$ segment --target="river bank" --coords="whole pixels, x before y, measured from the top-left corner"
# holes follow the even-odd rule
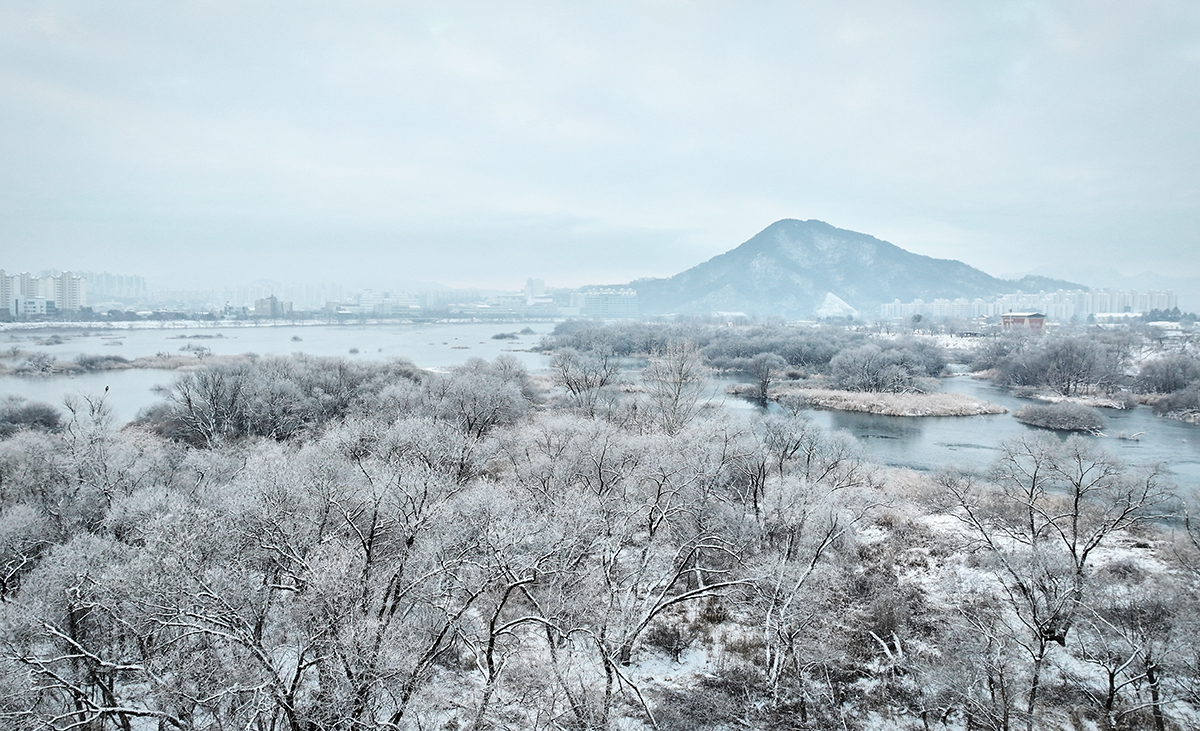
[[[1008,408],[961,393],[881,393],[817,388],[785,383],[770,389],[769,400],[778,401],[795,399],[805,408],[866,413],[893,417],[942,417],[991,415],[1008,413]],[[729,388],[730,394],[752,398],[757,395],[757,386],[750,384],[737,384]]]
[[[870,413],[891,416],[973,416],[1008,413],[1007,408],[960,393],[875,393],[840,391],[829,389],[798,389],[781,393],[798,397],[810,408]]]

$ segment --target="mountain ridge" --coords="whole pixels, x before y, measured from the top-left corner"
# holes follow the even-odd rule
[[[780,219],[742,244],[669,278],[637,280],[624,286],[636,289],[643,314],[706,314],[716,311],[740,311],[752,316],[813,317],[830,293],[865,316],[874,318],[880,304],[896,300],[973,298],[1004,294],[1025,288],[1075,288],[1083,285],[1041,277],[1026,277],[1021,280],[1003,280],[954,259],[939,259],[909,252],[894,244],[866,234],[837,228],[820,220]]]

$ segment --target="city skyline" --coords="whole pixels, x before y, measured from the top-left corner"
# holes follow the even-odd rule
[[[261,280],[242,284],[227,284],[220,290],[190,290],[150,289],[142,276],[76,271],[7,272],[0,267],[0,309],[13,317],[41,316],[95,309],[99,312],[177,301],[190,310],[232,312],[235,308],[270,318],[291,316],[293,312],[321,311],[343,315],[394,315],[431,308],[436,309],[452,303],[483,302],[520,313],[559,316],[598,316],[620,319],[640,317],[635,290],[597,287],[569,288],[547,287],[543,279],[528,278],[523,288],[498,290],[448,289],[430,291],[393,288],[349,287],[331,283],[305,284]],[[1074,322],[1093,315],[1180,311],[1178,295],[1173,290],[1104,288],[1025,291],[1019,287],[1012,292],[985,297],[884,302],[878,313],[859,312],[830,292],[815,314],[818,318],[847,316],[882,321],[908,320],[916,316],[970,320],[991,318],[1012,311],[1040,312],[1054,322]],[[562,297],[569,293],[569,306],[556,305],[551,293],[555,291]]]

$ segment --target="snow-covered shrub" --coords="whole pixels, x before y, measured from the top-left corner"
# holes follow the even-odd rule
[[[1055,430],[1097,432],[1105,426],[1105,419],[1096,409],[1071,403],[1058,403],[1043,405],[1026,405],[1014,413],[1017,420],[1028,425]]]

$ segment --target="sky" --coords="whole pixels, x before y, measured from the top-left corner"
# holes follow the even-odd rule
[[[10,0],[0,4],[0,266],[10,271],[67,269],[143,275],[161,286],[200,287],[262,279],[381,287],[414,279],[458,287],[519,289],[530,276],[559,287],[674,274],[736,246],[781,218],[815,219],[878,237],[920,254],[960,260],[1000,277],[1034,271],[1067,275],[1090,267],[1200,278],[1200,2],[1114,1],[706,2],[456,2],[75,1]]]

